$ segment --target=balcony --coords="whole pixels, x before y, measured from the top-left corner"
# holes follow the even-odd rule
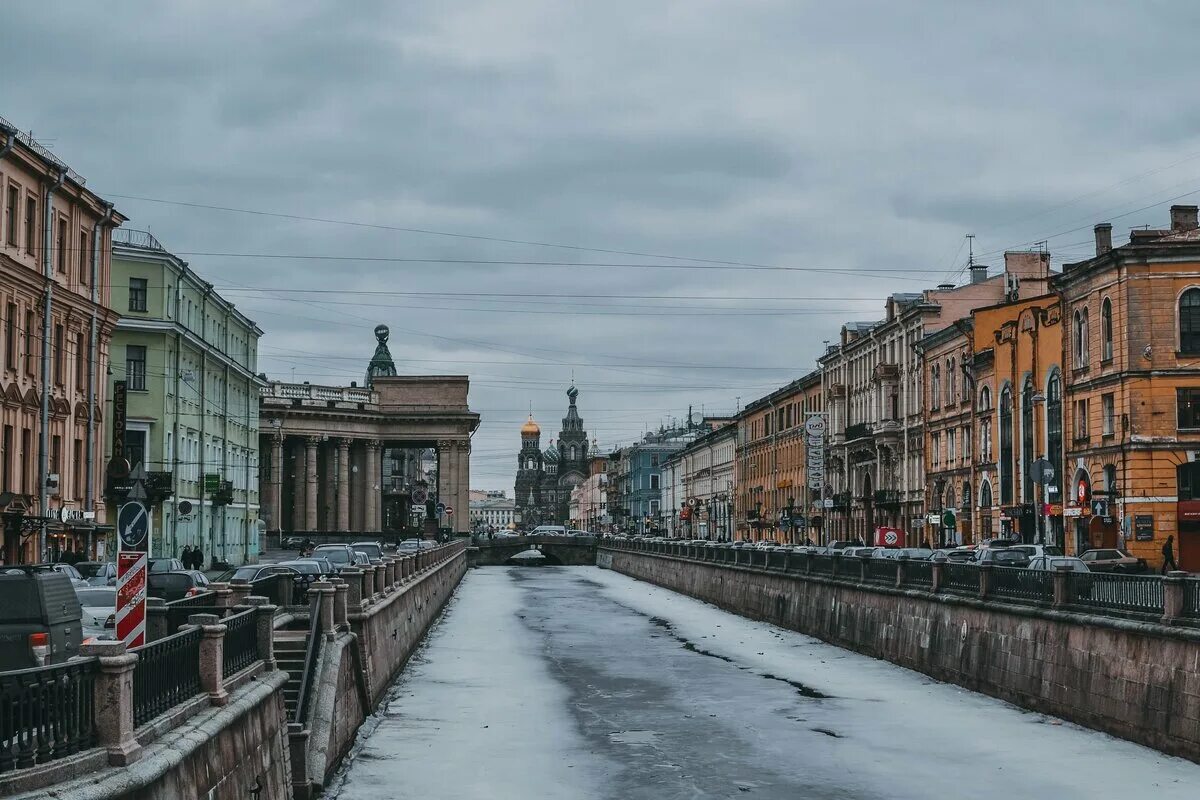
[[[870,423],[858,423],[847,426],[845,430],[845,442],[851,442],[858,439],[867,438],[872,435],[872,429]]]
[[[899,370],[898,365],[890,363],[880,363],[875,367],[874,374],[874,378],[878,381],[895,381],[899,379]]]
[[[839,492],[832,495],[833,508],[846,510],[845,509],[849,509],[851,497],[850,492]]]
[[[874,504],[879,507],[886,508],[898,509],[902,503],[901,492],[893,489],[888,489],[884,490],[876,490],[874,493]]]

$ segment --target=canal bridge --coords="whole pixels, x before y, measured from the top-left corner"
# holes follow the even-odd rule
[[[598,541],[596,537],[539,535],[495,537],[477,536],[474,544],[468,551],[469,563],[473,566],[503,565],[509,563],[514,556],[530,550],[536,550],[542,554],[547,565],[565,565],[570,566],[595,565]]]

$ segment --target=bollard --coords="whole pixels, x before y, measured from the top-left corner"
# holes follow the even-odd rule
[[[905,558],[897,559],[895,587],[900,588],[904,585],[906,569],[906,563],[909,559]]]
[[[943,560],[934,560],[931,565],[931,592],[936,593],[940,590],[943,582],[943,571],[946,562]]]
[[[348,595],[348,585],[346,581],[339,577],[334,579],[333,610],[333,623],[339,630],[347,630],[349,626],[347,601]]]
[[[1071,567],[1067,565],[1060,565],[1055,567],[1052,577],[1053,585],[1053,607],[1060,607],[1070,604],[1070,599],[1069,594]]]
[[[1183,614],[1184,607],[1184,580],[1188,577],[1189,573],[1185,571],[1171,570],[1163,579],[1163,589],[1164,611],[1161,622],[1168,624],[1172,623]]]
[[[866,554],[861,554],[858,556],[859,564],[859,580],[864,583],[868,581],[870,573],[869,572],[869,566],[870,556]]]
[[[249,596],[252,590],[249,581],[245,579],[235,579],[230,582],[231,600],[230,606],[235,607],[244,604],[245,598]]]
[[[347,610],[347,615],[361,613],[363,602],[363,571],[358,568],[345,568],[339,575],[346,581],[347,589],[345,599]]]
[[[987,599],[990,593],[990,588],[993,566],[990,564],[985,563],[980,565],[978,569],[979,581],[979,599]]]
[[[276,669],[277,665],[274,658],[273,637],[274,627],[274,616],[279,607],[271,604],[270,599],[262,596],[250,595],[245,600],[246,606],[256,609],[256,631],[258,647],[258,657],[262,660],[267,671],[272,671]]]
[[[138,658],[137,654],[127,652],[125,644],[120,641],[99,641],[80,645],[79,656],[98,657],[99,673],[95,679],[93,709],[98,746],[106,748],[109,764],[113,766],[125,766],[137,760],[143,751],[134,734],[133,709],[133,672]]]
[[[165,602],[162,598],[152,597],[146,597],[146,613],[147,617],[146,638],[147,643],[163,638],[169,634],[168,625],[168,613]]]
[[[201,689],[207,693],[211,704],[217,706],[223,706],[228,703],[229,697],[223,686],[223,651],[224,635],[228,627],[221,623],[216,615],[208,614],[195,614],[188,617],[188,624],[200,626],[202,634],[200,645],[200,663],[199,667]]]

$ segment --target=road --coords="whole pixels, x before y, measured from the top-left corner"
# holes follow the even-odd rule
[[[686,798],[864,798],[1084,798],[1150,796],[1158,800],[1194,797],[1200,778],[1198,765],[1002,703],[766,624],[751,622],[682,596],[593,567],[497,567],[472,570],[380,711],[363,727],[354,751],[326,796],[346,800],[397,798],[672,800]]]

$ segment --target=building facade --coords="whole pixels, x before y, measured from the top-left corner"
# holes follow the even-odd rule
[[[478,492],[471,489],[469,502],[471,526],[473,531],[483,531],[508,529],[514,523],[515,501],[506,497],[503,491]]]
[[[263,545],[259,536],[259,395],[266,382],[256,376],[258,341],[263,331],[148,232],[123,229],[114,237],[112,260],[112,304],[121,314],[113,335],[111,380],[125,382],[126,396],[125,458],[132,464],[165,475],[171,498],[151,508],[151,552],[155,555],[176,555],[186,546],[197,547],[208,559],[233,565],[256,561]]]
[[[265,520],[270,531],[346,531],[387,534],[397,538],[445,529],[464,534],[469,531],[469,470],[470,438],[480,419],[468,406],[469,379],[465,376],[398,376],[387,348],[388,328],[382,325],[374,329],[378,343],[367,374],[368,386],[339,387],[269,381],[260,393],[261,451],[265,456],[260,475]],[[386,475],[384,464],[402,465]],[[393,485],[384,478],[399,476]]]
[[[711,431],[700,436],[668,459],[663,468],[664,502],[664,517],[670,537],[726,541],[732,538],[735,489],[735,459],[739,426],[733,420],[721,420]]]
[[[4,563],[36,562],[71,553],[90,558],[111,556],[111,538],[103,499],[105,414],[109,342],[118,316],[109,308],[110,234],[126,219],[87,187],[84,179],[10,123],[0,118],[0,354],[4,357],[0,379],[0,491],[4,499],[3,547],[0,556]]]

